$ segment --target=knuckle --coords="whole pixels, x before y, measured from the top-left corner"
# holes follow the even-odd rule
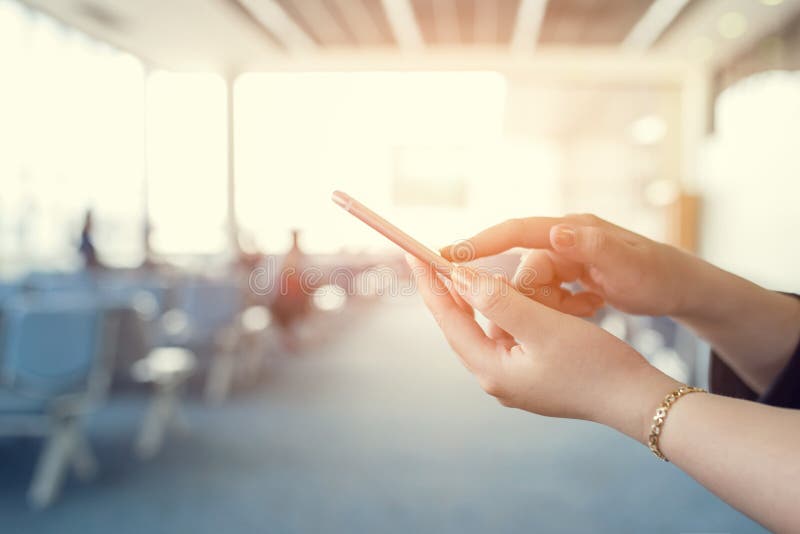
[[[445,333],[449,332],[450,320],[447,315],[440,312],[434,312],[433,315],[436,322],[439,328]]]
[[[446,334],[445,338],[451,350],[457,354],[461,354],[461,352],[458,347],[458,345],[454,339],[450,336]]]
[[[432,315],[435,321],[440,328],[443,326],[443,318],[441,313],[437,311],[432,311]]]
[[[480,381],[481,388],[488,394],[499,399],[503,398],[504,390],[500,382],[493,378],[484,377]]]
[[[599,225],[603,220],[593,214],[589,213],[574,213],[566,216],[566,218],[577,223],[589,226],[595,226]]]
[[[510,218],[505,220],[502,224],[502,226],[515,233],[520,233],[525,229],[526,219],[522,218]]]
[[[521,288],[532,288],[536,283],[539,278],[539,272],[537,268],[531,265],[522,265],[517,270],[514,277],[517,285]]]
[[[448,330],[443,328],[444,337],[447,343],[451,350],[457,354],[461,354],[462,352],[461,347],[456,337]]]
[[[513,407],[514,405],[513,401],[510,398],[506,397],[495,397],[498,402],[498,403],[505,407]]]
[[[587,247],[594,252],[599,253],[606,251],[608,249],[609,239],[607,234],[603,231],[595,230],[587,234]]]
[[[482,311],[492,316],[501,315],[506,311],[509,305],[508,299],[504,298],[503,292],[496,288],[491,287],[476,297],[476,306]]]

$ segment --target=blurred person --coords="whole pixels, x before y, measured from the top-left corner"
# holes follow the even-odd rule
[[[800,346],[800,299],[767,290],[674,247],[658,243],[590,215],[573,215],[562,218],[513,219],[485,230],[465,242],[441,249],[447,259],[465,261],[520,247],[529,249],[511,281],[463,266],[455,267],[449,281],[415,258],[408,258],[418,279],[421,294],[455,352],[485,390],[505,405],[547,416],[581,419],[604,424],[650,447],[656,456],[674,463],[722,499],[770,529],[779,532],[800,532],[800,453]],[[605,302],[629,314],[669,315],[709,342],[713,349],[710,379],[713,394],[681,384],[652,366],[629,345],[595,325],[575,316],[590,316]],[[573,294],[560,285],[578,280],[587,291]],[[485,331],[474,319],[475,308],[490,321]]]
[[[295,352],[299,347],[297,332],[298,324],[309,314],[311,301],[309,288],[303,287],[302,280],[302,273],[307,264],[307,259],[305,254],[299,246],[299,230],[293,229],[291,233],[292,243],[282,262],[279,275],[278,290],[270,305],[270,310],[274,319],[280,330],[283,344],[288,351]]]
[[[152,246],[153,225],[148,218],[145,218],[142,227],[142,242],[144,254],[143,260],[139,267],[144,270],[149,270],[159,268],[159,263],[155,258]]]
[[[85,268],[90,269],[95,269],[103,267],[103,263],[99,260],[94,242],[93,233],[93,214],[91,210],[87,210],[85,214],[80,239],[78,250],[83,258]]]
[[[238,268],[245,272],[250,272],[262,265],[264,260],[264,255],[259,249],[252,233],[244,230],[239,230],[237,237],[236,257],[235,261]]]

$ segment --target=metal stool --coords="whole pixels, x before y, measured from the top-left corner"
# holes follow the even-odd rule
[[[136,452],[142,459],[151,458],[160,451],[167,429],[174,423],[185,428],[186,424],[181,411],[180,398],[181,389],[196,367],[196,356],[189,350],[176,347],[161,347],[153,350],[144,358],[134,363],[132,367],[132,376],[138,382],[151,383],[154,389],[152,398],[138,435],[136,443]]]

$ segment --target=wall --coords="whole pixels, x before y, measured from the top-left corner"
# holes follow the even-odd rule
[[[721,94],[716,106],[717,131],[706,146],[700,185],[704,200],[701,219],[701,250],[704,257],[723,267],[771,288],[800,292],[800,247],[797,241],[800,231],[800,119],[800,72],[767,72],[742,80]]]

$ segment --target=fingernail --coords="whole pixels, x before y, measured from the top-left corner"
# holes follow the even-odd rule
[[[568,226],[559,226],[555,228],[553,235],[553,244],[559,247],[565,248],[574,246],[575,242],[575,230]]]
[[[471,279],[471,275],[466,268],[459,266],[455,266],[451,272],[451,278],[455,287],[458,292],[463,294],[470,289],[472,280]]]

